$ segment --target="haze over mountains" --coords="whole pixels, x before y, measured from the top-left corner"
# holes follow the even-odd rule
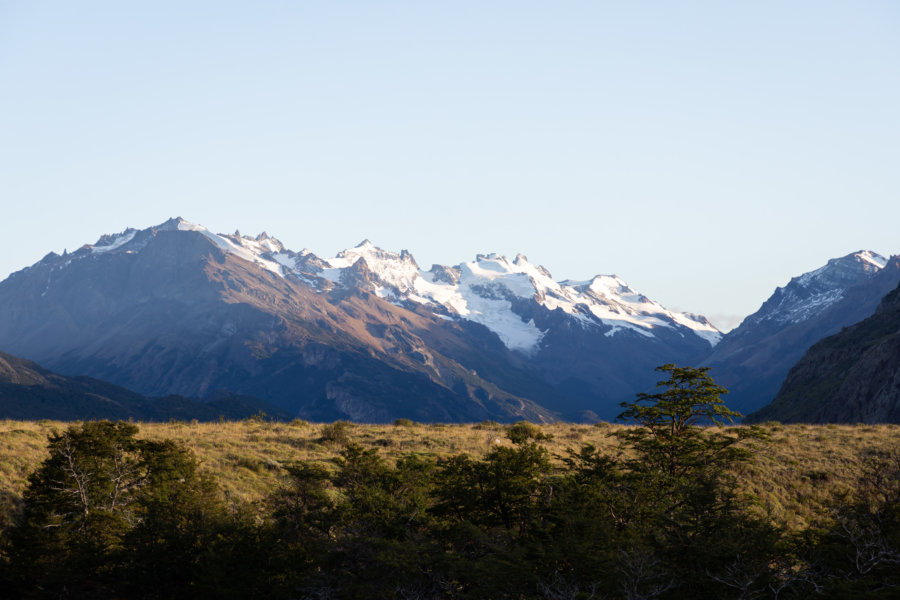
[[[613,419],[621,403],[654,386],[656,366],[665,363],[712,365],[715,378],[735,390],[739,409],[752,410],[768,402],[792,364],[816,340],[871,314],[881,297],[900,277],[897,257],[889,260],[870,252],[854,253],[790,282],[725,338],[702,316],[671,311],[634,290],[615,275],[599,275],[587,281],[555,281],[548,271],[523,256],[478,255],[471,261],[422,269],[409,252],[387,252],[366,241],[331,258],[285,248],[275,237],[216,234],[179,218],[142,230],[130,229],[64,255],[53,254],[0,282],[0,348],[62,374],[92,376],[149,396],[177,395],[198,398],[220,389],[269,401],[289,415],[321,420],[386,421],[401,417],[427,421]]]

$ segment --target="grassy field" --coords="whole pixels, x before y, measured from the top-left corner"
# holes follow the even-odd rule
[[[466,453],[479,457],[497,444],[510,444],[505,435],[506,426],[495,424],[430,425],[410,423],[392,425],[312,424],[304,422],[284,423],[250,420],[220,423],[140,423],[140,438],[176,440],[194,451],[203,468],[215,476],[228,498],[238,502],[257,502],[277,486],[285,465],[302,459],[330,463],[348,440],[378,451],[392,459],[408,453],[437,457]],[[800,529],[814,524],[827,514],[827,501],[838,491],[851,489],[860,470],[861,461],[867,452],[900,448],[900,425],[794,425],[766,424],[769,439],[757,443],[756,458],[737,473],[741,488],[757,498],[756,508],[777,523]],[[19,501],[28,476],[45,457],[47,436],[68,426],[61,422],[0,421],[0,526]],[[571,449],[588,443],[617,454],[619,441],[609,434],[625,426],[606,424],[593,425],[557,424],[540,427],[553,438],[543,443],[557,459]]]

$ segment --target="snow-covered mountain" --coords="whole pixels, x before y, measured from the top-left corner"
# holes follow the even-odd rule
[[[529,352],[538,350],[544,333],[531,320],[525,321],[514,309],[517,300],[532,300],[548,310],[558,310],[570,316],[581,326],[600,328],[608,337],[625,330],[653,338],[655,329],[684,327],[714,345],[722,336],[704,317],[670,311],[633,290],[615,275],[599,275],[585,282],[556,282],[544,267],[532,264],[521,253],[512,261],[497,254],[477,255],[474,260],[453,266],[433,265],[429,271],[420,270],[411,255],[405,251],[398,254],[384,251],[366,241],[323,262],[328,266],[319,273],[333,282],[357,281],[352,278],[342,278],[345,271],[362,259],[373,276],[366,282],[377,295],[391,300],[413,302],[433,307],[437,315],[470,320],[488,327],[511,349]]]
[[[831,261],[819,269],[794,278],[724,338],[704,317],[671,311],[629,287],[616,275],[599,275],[587,281],[556,281],[547,270],[520,254],[513,259],[486,253],[466,262],[421,269],[409,251],[392,252],[365,241],[332,257],[321,257],[308,250],[295,251],[267,235],[218,234],[177,217],[154,227],[108,235],[63,257],[52,253],[0,283],[0,348],[65,374],[92,375],[155,397],[171,393],[200,398],[219,388],[257,397],[308,418],[463,420],[532,418],[536,420],[614,418],[621,402],[653,387],[655,366],[667,363],[711,365],[715,379],[732,391],[728,404],[747,414],[771,400],[789,369],[814,342],[870,315],[880,300],[900,279],[900,261],[863,250]]]
[[[883,298],[873,315],[814,344],[790,371],[772,403],[750,416],[748,420],[755,421],[778,420],[783,422],[846,423],[900,423],[900,286]]]
[[[721,335],[703,317],[670,311],[632,289],[615,275],[601,275],[584,282],[555,281],[547,270],[520,256],[479,255],[469,262],[421,270],[410,253],[381,250],[368,241],[326,259],[307,250],[293,251],[268,235],[217,234],[179,218],[142,230],[128,229],[61,256],[52,253],[0,283],[0,347],[62,373],[92,375],[152,396],[173,393],[201,397],[218,388],[254,395],[308,418],[347,418],[382,421],[404,416],[421,420],[614,418],[620,403],[653,386],[655,366],[668,362],[691,363],[708,353]]]
[[[722,335],[705,317],[671,311],[632,289],[616,275],[598,275],[589,281],[577,282],[568,281],[556,282],[544,267],[532,264],[520,253],[513,261],[496,254],[478,254],[474,260],[453,266],[434,265],[427,271],[420,269],[413,256],[406,249],[398,253],[383,250],[367,240],[330,258],[320,258],[306,250],[295,252],[287,249],[277,240],[264,233],[256,237],[216,234],[179,218],[173,221],[178,230],[200,232],[221,249],[258,265],[282,277],[293,277],[322,291],[330,291],[336,287],[352,287],[366,289],[391,302],[420,304],[431,308],[437,316],[453,319],[465,319],[485,326],[497,335],[509,349],[529,353],[536,352],[545,333],[530,319],[526,319],[514,308],[519,300],[531,300],[551,311],[560,310],[584,328],[596,328],[608,337],[626,331],[647,337],[655,337],[655,331],[664,328],[698,336],[714,346]],[[108,248],[120,248],[135,235],[130,230],[110,238]]]
[[[872,276],[886,266],[888,259],[871,251],[862,250],[843,257],[831,259],[823,266],[815,270],[793,278],[786,286],[777,288],[775,292],[757,312],[749,316],[742,325],[757,326],[768,321],[784,326],[800,323],[816,316],[845,297],[848,289]]]
[[[819,340],[871,315],[883,296],[896,286],[900,277],[900,257],[886,258],[872,251],[862,250],[829,261],[822,267],[791,279],[787,285],[777,288],[756,312],[744,319],[740,326],[727,334],[704,362],[718,382],[730,390],[728,404],[746,415],[760,408],[773,399],[789,370],[803,355],[808,348]]]

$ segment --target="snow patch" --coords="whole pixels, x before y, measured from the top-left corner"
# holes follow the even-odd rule
[[[192,231],[200,233],[222,250],[249,262],[254,263],[283,278],[284,274],[282,265],[275,261],[264,258],[259,254],[259,244],[251,242],[241,237],[241,245],[222,235],[214,234],[204,227],[182,220],[177,223],[177,229],[181,231]]]
[[[680,332],[687,329],[714,346],[721,338],[721,333],[706,320],[689,314],[670,311],[632,289],[615,275],[601,275],[584,282],[556,282],[545,268],[531,263],[520,253],[513,262],[498,254],[481,254],[471,261],[452,267],[434,266],[431,271],[421,271],[407,252],[399,254],[382,250],[367,240],[359,245],[323,262],[329,266],[317,274],[339,284],[341,273],[359,260],[364,260],[375,281],[370,283],[370,291],[387,298],[387,288],[406,300],[421,304],[441,306],[447,313],[482,324],[495,333],[511,349],[527,352],[537,352],[544,334],[531,319],[525,320],[512,308],[515,301],[534,301],[550,310],[561,310],[581,325],[608,328],[604,335],[611,336],[629,330],[646,337],[654,337],[656,328],[668,328]]]
[[[96,246],[91,247],[91,253],[98,254],[108,252],[116,249],[130,242],[135,236],[138,231],[134,230],[120,235],[116,237],[108,244],[101,246]]]
[[[290,274],[318,290],[323,279],[334,285],[359,285],[359,277],[342,277],[360,261],[364,261],[368,289],[377,296],[398,305],[409,302],[435,307],[434,314],[448,320],[463,318],[483,325],[496,334],[509,349],[529,353],[537,352],[545,334],[530,316],[524,317],[515,311],[533,302],[550,311],[562,311],[582,327],[600,327],[608,337],[629,331],[653,338],[663,327],[681,333],[688,330],[715,346],[722,336],[707,320],[689,314],[670,311],[631,288],[616,275],[599,275],[586,282],[555,281],[545,267],[533,264],[521,253],[511,261],[498,254],[480,254],[473,260],[451,267],[435,265],[430,272],[421,270],[410,253],[385,251],[367,240],[328,259],[320,259],[305,249],[299,253],[286,250],[280,242],[264,233],[254,238],[248,236],[215,234],[203,227],[178,218],[171,220],[159,227],[200,233],[223,251],[253,263],[281,277]],[[92,252],[107,252],[130,242],[136,231],[115,237],[108,245],[92,247]],[[860,257],[876,266],[887,261],[873,253],[860,253]]]

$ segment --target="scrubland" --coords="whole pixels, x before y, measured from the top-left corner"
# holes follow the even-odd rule
[[[368,449],[375,449],[389,461],[411,454],[427,457],[446,457],[466,453],[477,459],[498,445],[512,445],[504,434],[508,426],[491,422],[475,424],[423,424],[400,421],[396,424],[316,424],[300,421],[287,423],[253,419],[244,421],[204,423],[191,422],[139,423],[141,438],[156,440],[170,439],[189,447],[195,454],[203,470],[213,475],[229,500],[242,504],[258,502],[277,488],[287,466],[298,461],[313,461],[329,466],[349,441]],[[753,460],[735,466],[739,490],[752,496],[754,509],[777,525],[797,530],[816,525],[828,517],[829,501],[854,487],[867,454],[900,448],[900,425],[786,425],[770,423],[760,426],[768,437],[754,441]],[[71,423],[48,421],[28,422],[0,420],[0,526],[18,505],[28,477],[47,455],[47,436],[53,432],[65,430]],[[558,465],[570,451],[589,443],[611,455],[620,454],[619,439],[610,434],[627,426],[607,423],[592,425],[563,423],[540,426],[543,432],[553,437],[542,442]]]

